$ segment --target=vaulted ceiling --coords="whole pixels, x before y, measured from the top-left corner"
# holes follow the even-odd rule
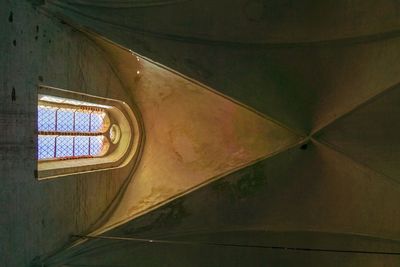
[[[70,25],[89,38],[101,51],[121,84],[128,92],[125,96],[141,114],[146,135],[143,151],[133,175],[116,186],[120,188],[118,201],[108,205],[107,216],[102,222],[72,234],[89,235],[93,238],[73,240],[55,254],[47,255],[42,260],[49,266],[370,266],[400,266],[400,236],[400,141],[400,4],[396,1],[353,0],[349,1],[239,0],[235,1],[155,0],[127,1],[49,0],[44,3],[32,2],[40,12]]]

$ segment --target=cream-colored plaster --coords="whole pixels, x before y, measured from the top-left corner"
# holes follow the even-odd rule
[[[211,180],[299,143],[303,138],[271,120],[232,100],[186,78],[142,58],[137,59],[135,55],[100,38],[92,36],[109,56],[126,87],[130,88],[134,101],[141,113],[144,125],[146,140],[138,167],[119,205],[110,219],[97,233],[137,216]]]

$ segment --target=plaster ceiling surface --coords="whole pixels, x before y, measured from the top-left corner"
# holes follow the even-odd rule
[[[76,4],[73,0],[64,5],[57,0],[47,7],[62,17],[87,27],[118,43],[218,90],[297,130],[307,133],[329,123],[336,117],[384,90],[395,85],[399,74],[398,27],[398,4],[392,1],[337,1],[330,3],[323,2],[275,1],[266,2],[258,1],[212,1],[206,2],[186,1],[141,8],[103,8],[96,6]],[[262,15],[259,20],[249,19],[244,6],[259,3]]]
[[[349,160],[341,154],[315,141],[305,150],[294,148],[236,172],[212,183],[106,233],[105,236],[117,238],[141,238],[155,240],[190,241],[192,244],[163,244],[125,240],[94,239],[73,251],[64,262],[68,266],[92,265],[119,266],[261,266],[267,264],[277,266],[319,266],[323,264],[329,266],[379,266],[382,262],[387,266],[396,266],[400,263],[397,255],[358,254],[281,250],[262,248],[267,246],[290,248],[307,248],[373,251],[398,251],[400,247],[398,227],[393,227],[398,224],[399,211],[397,205],[400,199],[399,189],[393,181],[379,176],[367,168]]]
[[[248,247],[244,245],[260,246],[316,248],[330,250],[400,252],[399,170],[398,163],[400,145],[398,141],[399,95],[399,4],[395,1],[330,1],[324,2],[300,1],[209,1],[209,5],[195,1],[139,1],[96,2],[77,1],[47,1],[46,10],[65,20],[90,30],[205,84],[204,86],[144,60],[141,64],[132,65],[135,58],[123,49],[98,43],[107,53],[125,85],[130,88],[147,127],[153,130],[147,141],[150,148],[143,156],[142,163],[157,158],[157,148],[165,150],[167,166],[143,166],[138,169],[143,178],[134,179],[113,216],[127,219],[101,232],[105,236],[190,241],[193,245],[143,243],[130,240],[92,239],[73,248],[48,264],[72,266],[206,266],[290,266],[399,266],[399,255],[281,250]],[[148,196],[156,199],[161,192],[157,186],[159,176],[153,174],[153,167],[159,175],[177,172],[183,175],[171,178],[174,184],[182,184],[181,192],[191,188],[198,189],[185,193],[174,192],[153,208],[148,204],[141,214],[137,204]],[[219,127],[227,114],[237,114],[230,126],[248,130],[249,135],[233,137],[217,127],[211,131],[216,134],[214,140],[196,131],[213,120]],[[173,163],[175,141],[184,149],[185,159],[191,158],[190,147],[197,144],[208,153],[194,159],[194,165]],[[236,161],[231,153],[229,140],[236,140],[253,154]],[[167,129],[173,121],[191,122],[176,128],[175,139],[168,139]],[[229,174],[211,164],[231,162]],[[139,69],[143,76],[137,81],[129,73]],[[201,242],[221,243],[235,246],[203,246]],[[210,153],[217,156],[216,162],[203,161]],[[271,129],[284,135],[283,150],[280,135],[269,135]],[[185,90],[167,89],[172,82]],[[163,99],[165,90],[170,90],[171,99]],[[151,124],[157,118],[161,126],[157,128]],[[185,141],[189,136],[197,137],[199,141]],[[261,159],[263,154],[265,159],[250,164],[252,158]],[[168,112],[178,115],[169,121]],[[212,177],[220,178],[203,184]],[[207,86],[227,96],[217,94]],[[194,177],[188,183],[184,177]],[[240,112],[226,112],[242,108]],[[200,120],[192,121],[200,113]]]
[[[124,196],[107,225],[119,224],[163,202],[205,183],[206,182],[285,150],[303,141],[304,137],[264,116],[205,87],[169,71],[97,37],[93,36],[96,41],[108,54],[121,78],[131,90],[132,96],[141,114],[144,126],[146,139],[140,161],[131,183],[126,190]]]
[[[317,134],[317,138],[321,141],[376,171],[400,183],[400,172],[399,157],[400,157],[399,138],[400,134],[398,125],[400,120],[400,90],[399,86],[394,86],[380,95],[372,99],[330,125]]]

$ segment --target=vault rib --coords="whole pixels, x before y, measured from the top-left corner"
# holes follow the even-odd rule
[[[325,123],[320,123],[323,124],[319,126],[312,130],[310,136],[312,137],[317,135],[325,129],[337,121],[352,114],[352,113],[357,111],[367,105],[382,97],[393,90],[398,89],[400,88],[400,82],[397,83],[381,91],[376,94],[372,95],[364,101],[360,103],[357,104],[350,109],[344,112],[338,116],[333,118]]]
[[[354,163],[359,166],[369,171],[374,173],[383,178],[385,178],[390,181],[396,183],[394,184],[400,185],[400,181],[397,180],[374,169],[367,165],[355,159],[340,149],[336,146],[324,140],[312,138],[311,136],[310,140],[315,143],[323,146],[341,155]]]

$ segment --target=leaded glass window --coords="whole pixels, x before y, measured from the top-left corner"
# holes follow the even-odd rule
[[[141,132],[141,125],[137,119],[136,114],[126,102],[101,96],[97,96],[41,85],[38,88],[37,117],[37,169],[34,173],[39,180],[59,177],[69,175],[122,168],[129,165],[133,160],[137,160],[140,155],[136,153],[140,150],[142,137]]]
[[[58,97],[44,95],[40,95],[38,106],[38,160],[59,160],[100,157],[106,154],[109,148],[109,131],[110,125],[107,110],[109,106],[95,104],[93,103]]]

